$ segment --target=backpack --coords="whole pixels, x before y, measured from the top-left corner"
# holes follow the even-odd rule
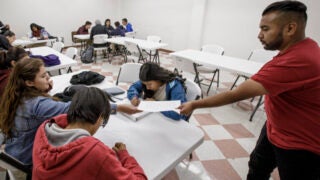
[[[31,58],[37,58],[42,59],[46,67],[54,66],[57,65],[61,64],[60,60],[58,56],[53,54],[50,54],[45,56],[39,55],[30,55]]]
[[[80,53],[82,63],[87,63],[85,64],[89,63],[92,63],[93,61],[93,53],[94,49],[93,46],[88,46],[82,53],[81,51],[81,55]]]
[[[81,84],[90,85],[100,83],[104,80],[105,76],[102,75],[98,73],[90,71],[84,71],[78,74],[73,75],[70,81],[70,83],[74,85],[77,84]]]

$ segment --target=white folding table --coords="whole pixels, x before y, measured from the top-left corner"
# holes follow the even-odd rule
[[[59,74],[60,73],[60,69],[64,68],[68,68],[77,64],[77,62],[69,57],[49,47],[45,46],[43,47],[39,47],[27,49],[25,49],[30,51],[32,55],[38,55],[45,56],[51,54],[57,55],[59,57],[61,64],[53,66],[47,67],[46,68],[47,71],[59,70]]]
[[[211,53],[188,49],[189,50],[184,50],[175,52],[170,54],[170,56],[180,58],[184,58],[192,61],[199,64],[203,64],[205,66],[212,67],[231,72],[235,72],[235,73],[249,77],[250,77],[256,73],[261,69],[264,64],[260,62],[249,61],[249,60],[238,58],[226,56],[223,55],[223,56]],[[252,119],[255,113],[259,107],[263,102],[262,103],[263,96],[260,96],[259,100],[250,117],[249,121],[252,121]]]
[[[164,116],[160,113],[153,113],[138,121],[133,121],[118,113],[115,115],[111,115],[108,123],[105,128],[100,128],[94,136],[111,148],[113,147],[116,142],[122,142],[126,144],[128,151],[140,164],[149,179],[155,179],[157,180],[162,178],[199,146],[200,146],[204,139],[204,134],[201,129],[183,120],[177,121],[169,119]],[[62,92],[64,88],[70,85],[69,81],[70,81],[71,76],[81,72],[75,72],[52,77],[53,83],[53,88],[49,94],[54,94],[58,92]],[[115,86],[106,80],[102,81],[104,82],[92,86],[104,89],[105,88]]]

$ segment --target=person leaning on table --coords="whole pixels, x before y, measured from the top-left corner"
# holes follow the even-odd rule
[[[194,110],[198,108],[211,107],[216,107],[257,96],[265,95],[265,108],[267,116],[267,120],[261,132],[255,148],[250,156],[249,165],[248,179],[269,179],[270,175],[274,168],[278,167],[279,173],[281,179],[320,179],[320,50],[318,44],[312,39],[305,37],[305,29],[307,21],[306,6],[302,3],[298,1],[280,1],[271,4],[263,11],[260,23],[260,32],[258,37],[266,50],[280,50],[279,54],[266,64],[252,77],[233,90],[216,95],[200,100],[188,102],[180,106],[181,114],[189,114]]]
[[[5,137],[5,152],[27,165],[32,166],[32,150],[35,134],[40,124],[46,120],[58,115],[66,113],[69,110],[70,102],[61,102],[48,94],[48,92],[52,89],[53,85],[52,81],[46,70],[43,62],[41,59],[31,58],[25,58],[16,63],[11,73],[0,102],[0,128]],[[113,111],[119,111],[131,114],[136,112],[140,112],[136,107],[129,105],[111,105]]]
[[[93,137],[100,126],[105,127],[108,121],[110,112],[110,104],[107,96],[105,92],[95,87],[91,87],[79,90],[74,96],[70,106],[66,114],[57,116],[46,121],[39,127],[35,138],[33,152],[33,168],[32,179],[37,180],[44,179],[48,180],[63,179],[92,179],[96,180],[101,179],[124,179],[128,180],[139,179],[148,179],[137,161],[127,152],[125,143],[116,143],[112,149],[107,146],[99,140]]]

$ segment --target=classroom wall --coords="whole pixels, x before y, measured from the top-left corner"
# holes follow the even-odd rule
[[[5,23],[9,23],[16,34],[18,38],[26,35],[29,30],[29,25],[32,21],[45,27],[51,34],[65,37],[65,45],[71,45],[71,31],[75,30],[87,20],[94,22],[95,19],[99,19],[103,22],[107,17],[111,19],[112,23],[116,20],[120,20],[125,16],[133,25],[134,29],[138,31],[137,38],[145,38],[149,35],[158,35],[162,38],[162,42],[169,43],[167,49],[175,51],[188,48],[199,49],[201,45],[213,43],[222,45],[225,49],[225,55],[247,58],[251,50],[257,48],[263,48],[257,38],[259,30],[259,23],[263,9],[269,4],[275,1],[271,0],[260,1],[252,0],[184,0],[79,0],[2,0],[0,8],[0,20]],[[300,0],[308,6],[308,13],[309,17],[307,26],[306,35],[314,39],[320,44],[320,22],[318,19],[320,15],[319,9],[320,5],[320,0]]]
[[[169,44],[168,49],[173,50],[180,50],[188,48],[200,49],[201,45],[213,43],[218,44],[224,47],[226,55],[247,58],[251,50],[257,48],[262,48],[257,36],[259,31],[259,25],[261,14],[265,7],[275,0],[255,1],[257,0],[227,0],[223,1],[219,0],[163,0],[159,1],[153,0],[121,0],[121,13],[124,17],[128,17],[135,29],[138,29],[138,36],[144,38],[148,35],[154,34],[162,37],[162,41]],[[311,37],[320,43],[320,22],[318,19],[320,15],[319,9],[320,5],[320,0],[300,0],[307,5],[309,18],[306,33],[307,36]]]
[[[12,29],[16,34],[17,38],[20,38],[26,35],[30,30],[30,24],[33,22],[43,26],[52,35],[65,37],[65,45],[71,45],[71,31],[77,30],[86,20],[90,20],[93,24],[96,19],[100,19],[103,24],[106,18],[116,19],[118,11],[115,7],[118,7],[119,0],[1,0],[0,13],[0,20],[4,23],[9,23]]]

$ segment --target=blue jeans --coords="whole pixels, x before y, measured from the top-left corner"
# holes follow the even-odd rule
[[[312,180],[320,180],[320,156],[314,153],[308,151],[302,150],[287,150],[279,148],[274,145],[267,139],[266,123],[262,129],[258,140],[255,148],[251,154],[249,162],[249,171],[247,177],[248,180],[268,180],[270,177],[270,175],[277,166],[281,180],[305,179]]]

